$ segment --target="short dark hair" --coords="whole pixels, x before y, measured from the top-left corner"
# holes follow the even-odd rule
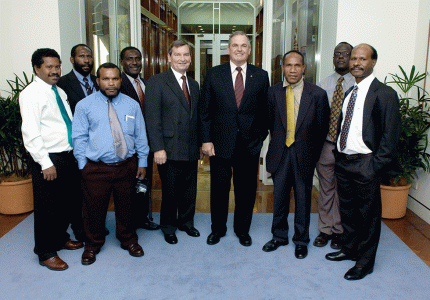
[[[87,48],[92,54],[92,50],[88,45],[84,44],[78,44],[74,46],[73,46],[71,50],[71,57],[75,57],[76,53],[76,49],[80,46]]]
[[[189,48],[191,54],[191,47],[189,43],[185,41],[180,39],[175,41],[169,46],[168,53],[170,55],[172,54],[174,46],[176,48],[181,47],[187,45]]]
[[[343,41],[343,42],[338,43],[335,48],[335,50],[338,46],[342,45],[346,45],[350,47],[350,48],[352,52],[353,46],[347,42]]]
[[[38,48],[33,54],[31,60],[34,74],[35,72],[35,67],[40,68],[44,61],[43,60],[44,57],[54,57],[59,59],[60,64],[61,64],[61,60],[59,55],[54,49],[46,48]]]
[[[134,50],[138,52],[139,52],[140,55],[142,56],[142,55],[141,51],[137,48],[132,46],[127,46],[129,47],[126,47],[123,49],[122,50],[120,53],[120,59],[123,60],[125,55],[126,51],[130,50]]]
[[[305,60],[304,56],[300,51],[296,50],[292,50],[288,51],[288,52],[284,54],[282,61],[283,65],[285,63],[285,59],[287,55],[291,53],[295,53],[299,54],[302,58],[302,62],[303,66],[305,64]]]
[[[104,68],[111,69],[118,69],[119,73],[120,71],[120,70],[118,66],[113,63],[109,62],[105,62],[107,63],[104,63],[98,67],[97,72],[96,71],[97,78],[100,78],[100,69]]]

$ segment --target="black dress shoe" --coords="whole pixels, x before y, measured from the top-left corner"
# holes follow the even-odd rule
[[[373,271],[373,267],[368,268],[364,267],[359,267],[355,266],[349,270],[348,271],[345,275],[344,278],[347,280],[358,280],[362,279],[367,275],[372,273]]]
[[[156,230],[160,229],[160,225],[157,224],[153,222],[148,220],[148,221],[141,223],[136,227],[138,228],[142,228],[148,230]]]
[[[239,239],[240,244],[246,247],[251,246],[252,244],[252,240],[249,234],[245,233],[247,234],[238,234],[237,236]]]
[[[323,247],[327,245],[329,240],[333,237],[332,236],[322,232],[320,232],[320,233],[315,239],[313,245],[317,247]]]
[[[194,227],[179,227],[178,229],[182,231],[184,231],[190,236],[195,237],[199,237],[200,235],[199,231]]]
[[[298,259],[303,259],[308,255],[308,251],[307,246],[300,245],[296,245],[295,250],[295,257]]]
[[[121,244],[121,248],[128,251],[130,255],[136,257],[140,257],[144,255],[144,252],[142,248],[138,243],[134,243],[127,246],[122,246]]]
[[[289,244],[288,239],[286,242],[282,242],[274,239],[272,239],[263,246],[262,250],[266,252],[271,252],[276,250],[279,246],[284,246]]]
[[[178,242],[178,240],[175,234],[164,234],[165,241],[170,244],[177,244]]]
[[[333,236],[330,245],[331,248],[336,250],[340,250],[342,247],[342,238],[341,234],[333,234]]]
[[[89,265],[95,262],[96,260],[96,255],[98,252],[99,251],[91,250],[84,250],[83,254],[82,255],[81,261],[82,265]]]
[[[217,244],[220,240],[221,237],[225,236],[225,234],[221,234],[213,232],[208,236],[207,240],[207,244],[209,245],[213,245]]]
[[[354,257],[342,251],[336,251],[338,252],[334,252],[326,254],[325,258],[328,260],[333,261],[339,261],[350,260],[354,261],[358,260]]]

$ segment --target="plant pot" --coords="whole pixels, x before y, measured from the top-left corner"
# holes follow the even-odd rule
[[[32,178],[24,180],[15,182],[4,182],[0,183],[0,214],[20,214],[28,212],[34,210],[33,197]]]
[[[404,217],[406,214],[406,208],[407,204],[408,194],[411,184],[405,186],[399,186],[395,187],[382,185],[380,186],[381,190],[382,212],[382,218],[391,219],[398,219]]]

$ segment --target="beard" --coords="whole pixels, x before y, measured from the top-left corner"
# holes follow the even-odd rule
[[[79,64],[75,62],[73,65],[74,69],[79,73],[85,77],[89,75],[91,72],[93,68],[93,64]],[[84,71],[83,68],[85,67],[87,66],[89,67],[88,71]]]
[[[119,89],[116,89],[116,91],[115,95],[107,95],[105,91],[106,90],[104,90],[100,88],[100,92],[105,96],[110,99],[112,99],[116,97],[116,95],[117,97],[119,93]]]

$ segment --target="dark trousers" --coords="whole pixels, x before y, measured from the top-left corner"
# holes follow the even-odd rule
[[[380,180],[373,170],[373,158],[372,154],[354,159],[341,154],[337,154],[336,159],[336,172],[342,224],[344,229],[343,238],[343,251],[358,258],[356,265],[364,267],[372,267],[374,264],[381,231],[381,205]]]
[[[290,202],[290,192],[292,187],[294,190],[295,207],[294,222],[294,234],[292,241],[297,245],[302,245],[306,246],[310,241],[309,236],[310,213],[311,207],[312,185],[312,175],[307,178],[303,178],[298,166],[296,148],[294,143],[289,147],[285,146],[283,152],[279,167],[272,176],[274,184],[274,210],[272,228],[273,239],[281,241],[288,241],[288,218]]]
[[[78,167],[72,152],[52,153],[48,154],[56,169],[57,177],[55,180],[51,181],[44,180],[40,165],[32,160],[32,175],[34,202],[34,227],[35,245],[34,252],[39,256],[39,260],[43,261],[57,255],[57,251],[61,249],[70,238],[67,232],[68,227],[71,221],[74,220],[75,226],[82,229],[82,218],[80,185],[79,180],[80,176]]]
[[[228,215],[229,199],[231,183],[231,178],[233,175],[234,194],[235,198],[234,225],[233,224],[235,234],[244,234],[249,233],[256,196],[257,181],[259,158],[259,154],[255,155],[250,154],[237,143],[232,158],[223,158],[215,156],[210,156],[211,190],[211,198],[210,202],[211,212],[212,231],[221,234],[225,234],[227,230],[226,224]]]
[[[146,174],[143,182],[147,185],[147,192],[143,194],[141,193],[133,193],[132,195],[133,219],[135,223],[136,227],[140,227],[140,224],[145,223],[152,219],[152,214],[151,191],[152,187],[153,167],[153,159],[154,155],[151,151],[148,156],[147,162],[148,166],[146,168]],[[134,182],[137,183],[137,180]]]
[[[194,226],[194,222],[197,188],[197,161],[178,161],[168,160],[164,164],[158,165],[158,169],[162,185],[162,200],[160,214],[160,222],[161,228],[164,234],[173,234],[178,227],[183,228],[185,227],[190,228]]]
[[[124,161],[116,164],[107,164],[100,162],[94,162],[89,160],[82,170],[82,188],[84,195],[83,207],[84,225],[87,238],[84,249],[98,251],[104,245],[105,239],[105,223],[110,197],[113,191],[114,203],[115,207],[116,231],[116,236],[124,247],[134,243],[137,243],[138,239],[132,219],[132,207],[131,194],[135,192],[135,180],[137,172],[137,161],[136,157],[132,157]]]

